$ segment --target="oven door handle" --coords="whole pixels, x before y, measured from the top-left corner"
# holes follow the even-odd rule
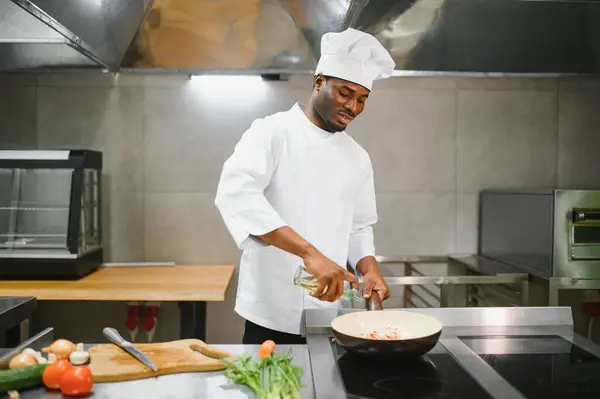
[[[600,221],[600,212],[588,212],[580,210],[573,210],[571,216],[571,220],[574,222],[578,222],[589,221],[593,220]]]

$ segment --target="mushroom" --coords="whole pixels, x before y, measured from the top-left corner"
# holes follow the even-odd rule
[[[74,365],[83,365],[87,363],[89,359],[89,353],[84,351],[76,351],[72,352],[69,358],[70,362]]]

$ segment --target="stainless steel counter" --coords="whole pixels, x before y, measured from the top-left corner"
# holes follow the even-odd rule
[[[600,358],[600,347],[581,337],[573,332],[573,320],[570,307],[544,307],[534,308],[513,307],[509,308],[446,308],[406,309],[402,310],[430,315],[439,319],[445,326],[438,345],[429,354],[449,353],[468,374],[494,398],[511,399],[522,399],[526,397],[498,374],[479,354],[491,349],[484,344],[467,346],[464,338],[477,337],[494,338],[492,344],[494,353],[507,354],[543,353],[555,354],[568,353],[572,342]],[[303,382],[306,386],[301,393],[303,399],[342,399],[347,397],[345,386],[334,356],[330,339],[332,335],[330,323],[338,315],[361,310],[355,309],[344,309],[337,311],[311,309],[305,311],[303,318],[303,332],[307,338],[307,345],[297,346],[278,346],[278,350],[286,351],[291,347],[294,357],[294,363],[304,369]],[[187,373],[127,382],[95,384],[93,397],[97,399],[162,398],[184,399],[201,398],[254,398],[247,388],[232,384],[224,376],[222,371],[202,373]],[[22,399],[61,398],[60,394],[49,392],[44,388],[21,392]],[[214,345],[235,354],[257,354],[258,346],[228,345]],[[533,336],[556,336],[563,339],[553,339],[528,341],[519,339]]]
[[[519,336],[558,336],[565,340],[548,340],[543,346],[535,345],[524,346],[518,343],[514,345],[497,345],[496,350],[502,353],[519,354],[541,351],[552,354],[568,352],[572,342],[600,358],[600,347],[573,332],[573,320],[570,307],[546,307],[534,308],[512,307],[510,308],[441,308],[401,309],[407,311],[420,313],[436,317],[445,325],[439,344],[494,398],[511,399],[522,399],[526,397],[503,378],[473,350],[461,340],[470,337],[497,337],[501,339]],[[307,340],[316,398],[339,399],[346,398],[344,384],[335,360],[330,342],[331,332],[330,323],[339,314],[360,311],[355,309],[345,309],[339,312],[326,310],[306,310],[304,317],[304,330]]]
[[[93,399],[197,399],[201,398],[228,399],[240,399],[255,398],[251,391],[245,387],[233,384],[220,372],[204,372],[200,373],[186,373],[162,376],[155,378],[124,382],[95,384],[93,388]],[[307,345],[291,346],[280,345],[276,349],[285,352],[291,348],[294,356],[294,364],[303,368],[305,373],[303,380],[307,385],[301,392],[301,398],[306,399],[314,399],[311,370],[308,354]],[[48,391],[43,387],[38,389],[20,392],[20,399],[61,399],[64,397],[58,393]],[[259,346],[230,345],[214,345],[214,347],[229,351],[237,355],[250,354],[256,356],[258,352]]]
[[[0,297],[0,347],[5,346],[15,346],[27,337],[29,325],[28,321],[37,304],[36,297]]]
[[[37,303],[35,297],[0,297],[0,331],[4,331],[14,326],[24,320],[28,318],[30,313],[35,309]]]

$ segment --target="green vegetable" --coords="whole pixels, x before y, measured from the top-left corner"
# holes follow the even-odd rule
[[[0,370],[0,392],[6,392],[12,390],[18,390],[30,388],[43,385],[42,374],[48,364],[38,364],[16,369],[12,369]]]
[[[292,365],[293,357],[290,349],[287,355],[283,355],[275,352],[271,355],[261,360],[253,360],[250,355],[236,357],[234,360],[226,359],[222,360],[227,367],[225,371],[225,376],[235,383],[248,386],[259,399],[301,399],[300,392],[300,388],[303,387],[301,381],[303,374],[302,368]]]

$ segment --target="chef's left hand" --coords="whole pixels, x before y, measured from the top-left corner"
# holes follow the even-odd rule
[[[388,285],[387,285],[378,269],[369,271],[363,275],[363,295],[365,299],[369,299],[373,293],[378,294],[382,302],[391,296]]]

